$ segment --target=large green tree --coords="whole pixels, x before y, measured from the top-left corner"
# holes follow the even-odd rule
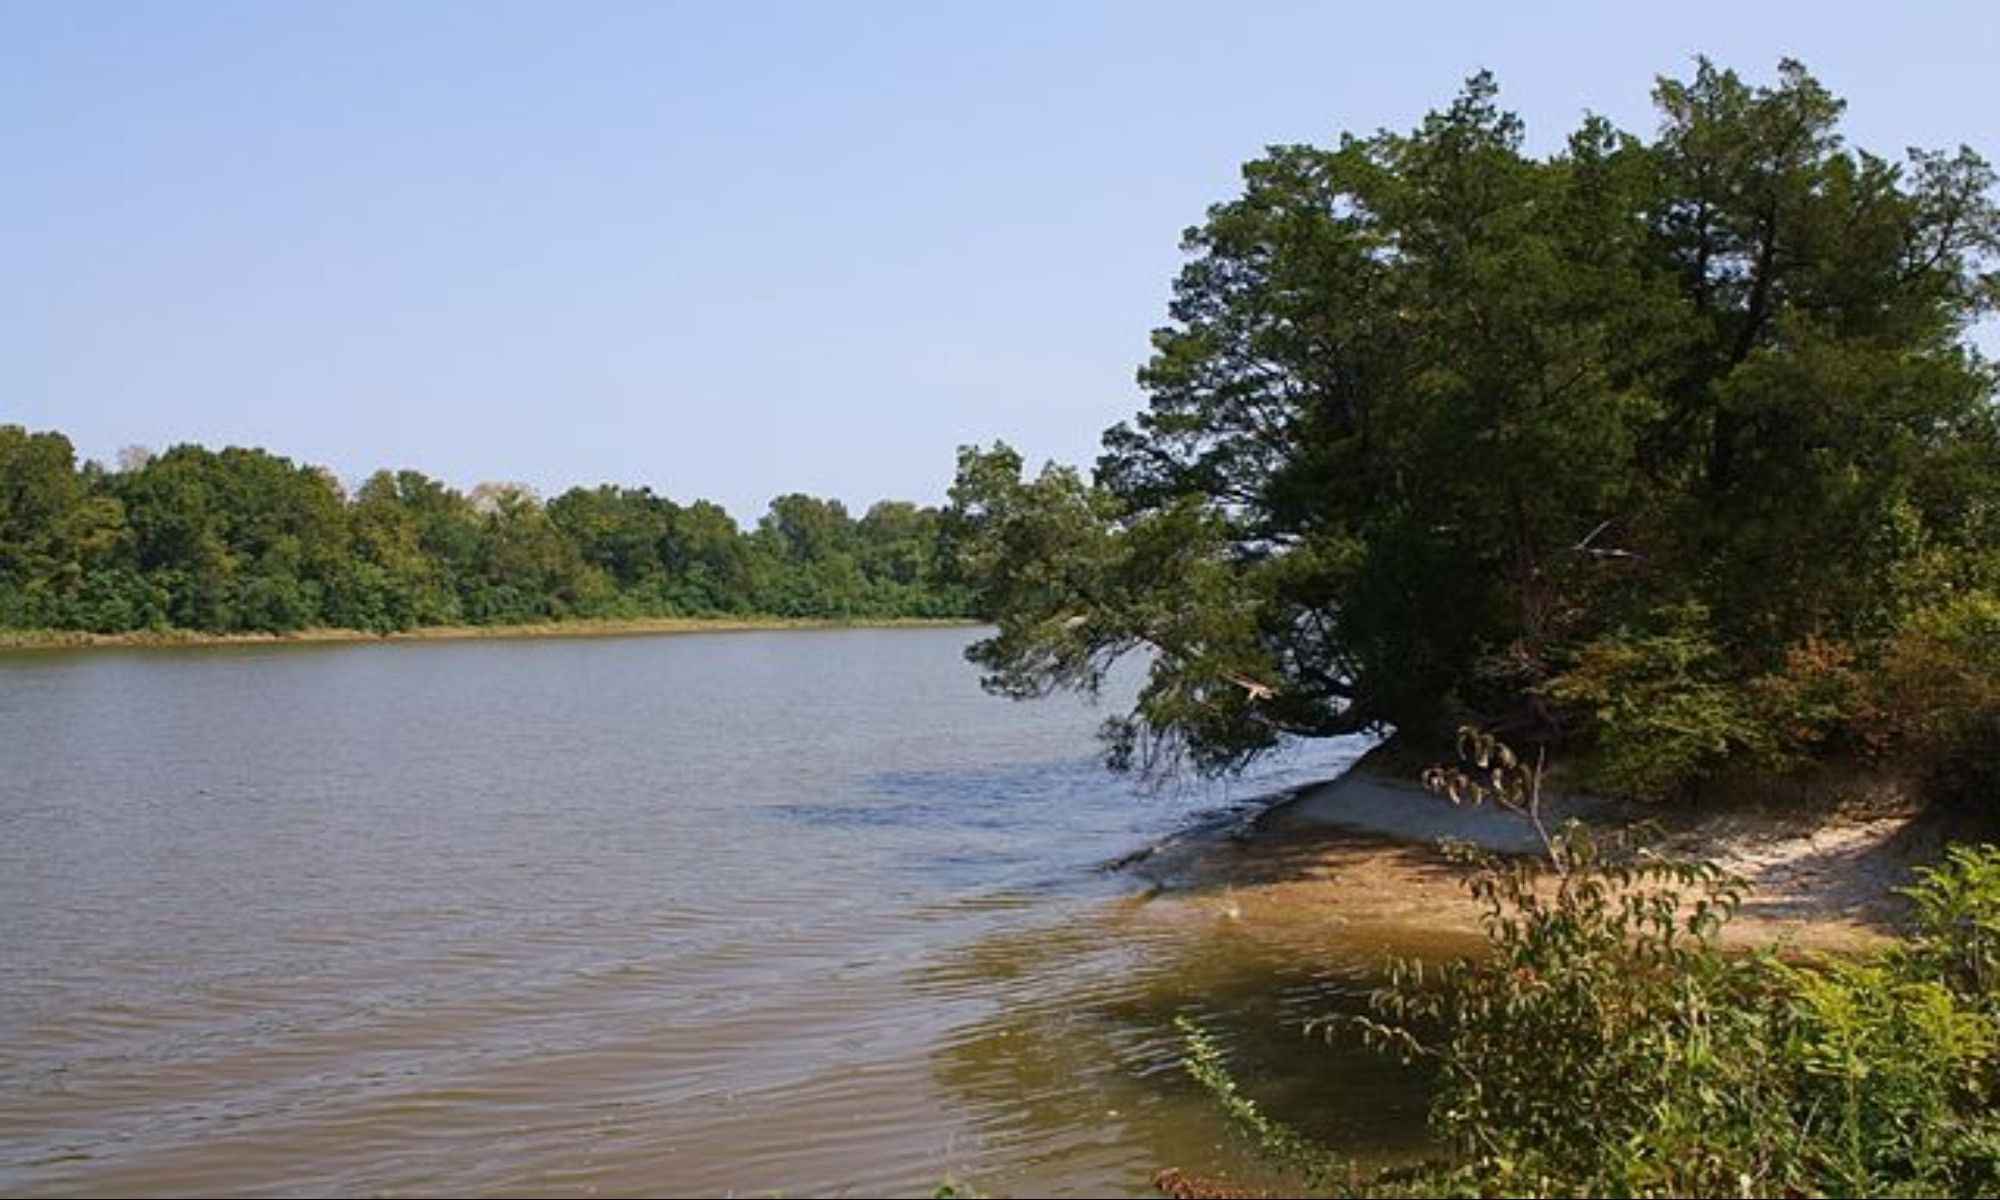
[[[1152,662],[1135,710],[1111,724],[1115,757],[1189,757],[1206,770],[1235,767],[1289,735],[1436,729],[1469,719],[1588,740],[1606,719],[1576,674],[1608,661],[1667,675],[1666,689],[1744,688],[1820,638],[1867,646],[1949,589],[1989,586],[2000,533],[2000,437],[1993,372],[1966,340],[2000,295],[1991,266],[2000,241],[1991,170],[1976,154],[1913,152],[1900,164],[1846,146],[1837,130],[1843,105],[1792,61],[1765,87],[1702,60],[1691,79],[1658,81],[1659,129],[1645,138],[1589,117],[1556,154],[1534,157],[1484,74],[1412,131],[1274,148],[1243,168],[1244,189],[1188,232],[1166,324],[1139,376],[1147,408],[1106,433],[1094,481],[1058,467],[1029,480],[1008,448],[962,451],[949,526],[962,566],[1000,630],[972,650],[993,688],[1016,696],[1098,685],[1119,656],[1143,650]]]
[[[341,488],[326,472],[260,450],[230,447],[218,452],[195,445],[175,446],[139,470],[114,477],[110,486],[121,503],[130,533],[132,564],[167,591],[169,619],[175,624],[199,629],[282,631],[323,623],[325,598],[347,555],[348,527]]]
[[[18,425],[0,425],[0,624],[54,625],[101,617],[124,626],[137,616],[120,586],[130,580],[114,573],[128,548],[122,510],[116,499],[92,490],[91,477],[77,470],[72,444],[59,432],[30,433]]]

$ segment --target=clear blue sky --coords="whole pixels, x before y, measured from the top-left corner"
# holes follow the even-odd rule
[[[1999,159],[2000,2],[1975,0],[1852,7],[1821,3],[1541,4],[812,4],[20,3],[0,3],[0,421],[66,430],[84,455],[110,459],[123,444],[260,444],[357,479],[378,466],[417,467],[462,487],[484,479],[524,480],[549,493],[579,482],[647,483],[679,499],[715,498],[747,522],[782,490],[837,496],[857,510],[881,496],[941,499],[957,444],[1005,437],[1032,458],[1089,462],[1100,430],[1140,404],[1131,376],[1163,314],[1181,229],[1234,190],[1238,164],[1267,144],[1411,125],[1477,67],[1491,67],[1538,148],[1554,147],[1587,108],[1649,131],[1652,76],[1686,71],[1698,51],[1763,80],[1783,54],[1799,57],[1848,101],[1851,140],[1879,151],[1966,143]]]

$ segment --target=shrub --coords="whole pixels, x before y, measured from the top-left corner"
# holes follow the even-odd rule
[[[1692,1194],[1735,1183],[1732,1169],[1759,1156],[1745,1143],[1753,1112],[1765,1104],[1764,1016],[1740,1001],[1762,987],[1763,963],[1714,953],[1711,939],[1738,902],[1738,883],[1712,866],[1640,856],[1611,862],[1573,826],[1557,837],[1568,867],[1551,886],[1526,862],[1479,859],[1468,886],[1485,905],[1490,957],[1435,966],[1399,961],[1375,999],[1376,1018],[1357,1021],[1366,1041],[1408,1059],[1429,1058],[1439,1070],[1432,1125],[1463,1160],[1510,1191],[1559,1173],[1598,1180],[1620,1192]]]
[[[1600,850],[1571,827],[1558,835],[1566,868],[1552,878],[1524,863],[1477,855],[1468,886],[1486,903],[1487,956],[1444,964],[1396,963],[1368,1018],[1341,1020],[1383,1051],[1432,1061],[1439,1074],[1431,1121],[1452,1155],[1413,1175],[1342,1180],[1338,1165],[1238,1092],[1214,1048],[1191,1030],[1188,1070],[1216,1094],[1232,1117],[1317,1185],[1355,1194],[1650,1196],[1971,1195],[2000,1191],[2000,1110],[1995,1109],[2000,1015],[2000,849],[1958,847],[1910,890],[1917,928],[1891,951],[1865,958],[1783,961],[1771,953],[1725,954],[1713,937],[1735,909],[1738,884],[1712,866]]]
[[[1765,726],[1769,749],[1766,765],[1781,769],[1799,766],[1824,749],[1845,744],[1845,748],[1871,754],[1884,749],[1880,738],[1862,734],[1879,720],[1871,677],[1857,665],[1856,650],[1848,643],[1811,636],[1786,651],[1782,668],[1749,682],[1749,706],[1756,719]]]
[[[1872,733],[1877,740],[1892,743],[1926,771],[1936,795],[1957,800],[1989,797],[2000,784],[2000,595],[1975,591],[1919,613],[1889,642],[1880,672],[1878,701]]]
[[[1543,689],[1550,698],[1579,712],[1595,743],[1583,766],[1590,784],[1613,793],[1651,798],[1669,795],[1707,774],[1735,751],[1767,756],[1775,749],[1768,729],[1747,700],[1744,690],[1729,683],[1727,660],[1710,633],[1707,609],[1695,602],[1655,609],[1648,629],[1625,629],[1596,639],[1583,646],[1568,669]]]

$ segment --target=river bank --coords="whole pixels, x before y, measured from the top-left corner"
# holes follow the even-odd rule
[[[641,636],[695,633],[802,629],[968,627],[978,622],[960,618],[867,618],[845,619],[757,617],[675,618],[583,619],[523,624],[426,626],[382,633],[346,628],[312,628],[284,633],[215,633],[183,629],[145,630],[117,633],[64,630],[0,630],[0,650],[22,650],[115,647],[186,647],[309,643]]]
[[[1218,916],[1284,942],[1333,925],[1388,942],[1426,941],[1472,946],[1480,934],[1483,910],[1464,889],[1467,868],[1440,849],[1447,838],[1504,854],[1536,854],[1539,840],[1523,817],[1490,808],[1457,808],[1425,791],[1390,754],[1372,754],[1335,780],[1292,791],[1243,821],[1207,827],[1147,848],[1114,864],[1148,883],[1147,903],[1165,902],[1162,912]],[[1859,950],[1887,944],[1905,917],[1906,903],[1897,890],[1913,882],[1913,869],[1936,859],[1954,832],[1946,818],[1905,804],[1730,803],[1687,812],[1557,795],[1546,806],[1550,825],[1571,817],[1604,830],[1648,823],[1661,854],[1712,861],[1745,881],[1744,905],[1723,933],[1726,943],[1822,950]]]

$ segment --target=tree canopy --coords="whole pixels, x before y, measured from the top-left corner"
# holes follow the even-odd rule
[[[129,449],[116,472],[81,463],[65,435],[0,424],[0,626],[119,632],[141,629],[285,632],[315,625],[386,631],[426,625],[524,623],[587,617],[746,615],[840,618],[959,616],[968,596],[948,575],[938,510],[885,500],[856,521],[840,503],[795,494],[779,497],[758,529],[746,533],[716,504],[679,504],[646,488],[575,487],[545,504],[522,484],[484,483],[463,494],[414,470],[376,472],[349,495],[329,472],[257,449],[175,446],[158,455]]]
[[[1791,60],[1762,87],[1702,59],[1690,78],[1657,81],[1658,128],[1647,138],[1589,116],[1556,153],[1535,158],[1485,73],[1410,132],[1342,136],[1334,146],[1277,145],[1243,168],[1243,189],[1188,232],[1166,324],[1138,376],[1147,407],[1105,433],[1094,479],[1055,465],[1030,478],[1011,448],[962,449],[950,515],[955,547],[998,632],[971,650],[992,688],[1017,697],[1099,685],[1113,660],[1143,650],[1151,667],[1135,709],[1110,723],[1113,758],[1232,769],[1289,736],[1451,729],[1467,721],[1593,747],[1632,791],[1665,791],[1740,748],[1782,757],[1864,737],[1862,691],[1918,634],[1961,638],[2000,611],[2000,426],[1995,373],[1967,338],[2000,299],[2000,223],[1989,165],[1969,149],[1889,159],[1845,144],[1841,102]]]

